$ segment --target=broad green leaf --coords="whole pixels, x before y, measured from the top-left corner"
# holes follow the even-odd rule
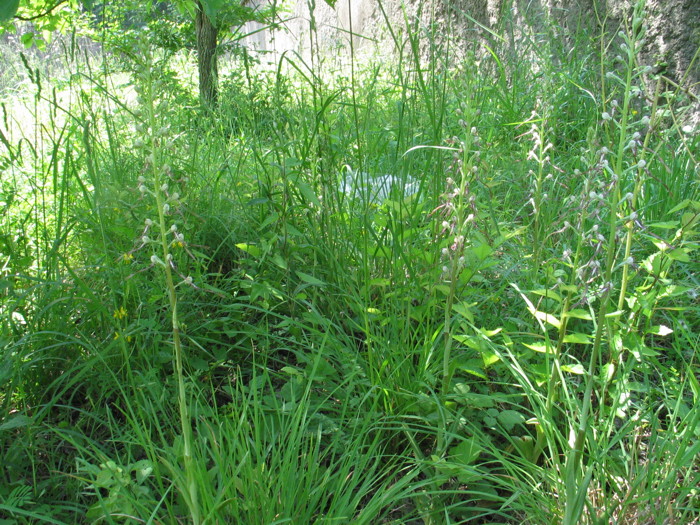
[[[603,365],[601,374],[604,378],[606,384],[610,382],[610,381],[614,376],[616,368],[614,363],[605,363],[607,364]]]
[[[578,333],[572,333],[566,335],[562,341],[566,343],[583,344],[591,344],[591,338],[588,334]]]
[[[685,263],[690,262],[690,258],[686,249],[681,248],[677,248],[667,253],[667,255],[670,259]]]
[[[284,231],[285,229],[287,235],[289,236],[298,237],[304,237],[304,234],[298,229],[293,225],[288,222],[284,224]]]
[[[450,455],[452,460],[456,463],[467,466],[473,464],[479,457],[483,449],[479,444],[478,441],[470,438],[465,438],[462,442],[450,449]]]
[[[188,360],[188,364],[197,371],[202,372],[209,370],[209,364],[206,360],[196,357],[190,357]]]
[[[462,396],[466,397],[470,395],[471,389],[469,385],[465,383],[457,383],[454,387],[454,393],[460,396]]]
[[[136,475],[136,479],[139,484],[141,484],[150,476],[153,471],[153,467],[150,461],[146,460],[141,460],[132,465],[132,468]]]
[[[645,357],[657,357],[661,355],[658,351],[652,349],[647,346],[642,346],[640,349],[641,355]]]
[[[688,212],[683,214],[681,221],[682,226],[686,231],[693,227],[698,220],[698,213],[692,213]],[[690,232],[685,232],[688,233]]]
[[[498,410],[494,408],[489,408],[491,409],[488,409],[484,418],[484,423],[489,427],[495,427],[497,422]]]
[[[500,361],[500,357],[497,354],[486,351],[482,351],[481,353],[484,367],[487,368],[492,365]]]
[[[19,0],[0,0],[0,23],[8,21],[14,17],[19,6]]]
[[[489,245],[485,244],[481,244],[474,247],[470,250],[478,259],[482,261],[486,259],[492,252],[493,254],[493,249]]]
[[[494,407],[496,401],[490,395],[474,393],[470,391],[470,385],[463,383],[457,383],[454,388],[455,397],[458,402],[473,408],[481,409]]]
[[[568,365],[564,365],[563,364],[562,369],[564,372],[568,372],[573,374],[582,375],[586,373],[586,371],[583,365],[579,363],[580,364]]]
[[[217,22],[217,17],[218,15],[226,4],[226,0],[200,0],[205,14],[211,21],[212,25],[216,26]]]
[[[283,257],[279,254],[275,254],[272,258],[272,261],[278,266],[283,269],[288,269],[287,263],[286,262]]]
[[[297,181],[296,184],[297,187],[307,203],[311,204],[315,207],[320,207],[320,202],[317,196],[313,190],[310,185],[305,182],[301,181]]]
[[[488,379],[481,369],[473,365],[480,365],[482,361],[478,360],[470,360],[470,362],[465,363],[461,364],[455,367],[462,371],[484,380]]]
[[[240,249],[255,257],[261,257],[262,252],[259,246],[246,243],[239,243],[234,246]]]
[[[669,229],[673,229],[678,227],[679,225],[678,221],[664,221],[660,222],[657,222],[646,225],[650,228]]]
[[[615,310],[617,311],[610,312],[605,315],[606,318],[611,318],[618,317],[624,313],[622,310]]]
[[[555,317],[554,315],[546,313],[541,311],[528,308],[530,311],[538,320],[543,321],[553,326],[558,329],[561,328],[561,324],[560,320]]]
[[[531,293],[542,296],[547,298],[552,299],[558,302],[562,302],[562,300],[561,296],[557,293],[551,290],[545,289],[540,289],[536,290],[532,290],[532,292]]]
[[[450,294],[450,287],[446,285],[436,285],[435,284],[434,289],[442,293],[447,296],[448,295]]]
[[[672,329],[664,325],[655,325],[650,328],[647,332],[649,334],[663,336],[670,335],[668,334],[674,333]]]
[[[513,443],[515,448],[520,452],[521,456],[529,460],[531,460],[535,455],[534,453],[536,441],[530,436],[521,436],[516,438],[515,438]]]
[[[332,378],[337,377],[338,373],[337,370],[325,359],[321,358],[316,361],[310,361],[307,365],[305,371],[307,378],[317,381],[324,381],[328,378]]]
[[[453,309],[454,311],[469,321],[470,323],[474,323],[474,318],[473,314],[469,308],[470,305],[465,302],[454,304]]]
[[[33,45],[35,37],[34,33],[30,31],[21,35],[20,40],[25,48],[29,49]]]
[[[524,423],[526,419],[520,412],[513,410],[504,410],[498,413],[498,420],[505,429],[505,430],[510,431],[512,430],[514,426]]]
[[[536,352],[543,353],[550,353],[554,350],[553,346],[546,343],[533,343],[529,344],[523,343],[524,346]]]
[[[673,208],[667,213],[672,214],[685,208],[691,203],[691,199],[685,199],[680,203]]]
[[[453,339],[464,344],[470,348],[481,352],[483,347],[482,348],[482,343],[480,339],[474,336],[466,335],[456,334],[452,335]]]
[[[479,332],[486,336],[488,338],[490,338],[502,332],[502,327],[498,327],[498,328],[491,330],[489,330],[482,328],[479,329]]]
[[[573,310],[569,310],[563,317],[572,317],[575,319],[582,319],[586,321],[590,321],[594,317],[591,317],[591,313],[587,310],[583,310],[579,308],[574,308]]]

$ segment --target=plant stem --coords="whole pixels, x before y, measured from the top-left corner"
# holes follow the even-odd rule
[[[156,114],[155,99],[152,70],[149,69],[147,86],[148,116],[152,154],[151,163],[152,178],[154,186],[153,191],[156,201],[158,216],[159,240],[162,249],[163,265],[171,316],[174,358],[178,387],[178,399],[180,422],[183,440],[183,453],[186,482],[187,498],[192,524],[197,525],[201,523],[192,447],[192,426],[190,417],[183,370],[183,355],[178,314],[178,301],[171,264],[170,246],[168,237],[169,229],[166,224],[166,202],[167,198],[162,187],[161,175],[164,163],[162,157],[162,137],[158,137],[159,121]]]

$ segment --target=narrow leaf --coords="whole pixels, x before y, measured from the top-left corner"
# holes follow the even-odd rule
[[[296,272],[300,279],[308,284],[316,286],[325,286],[326,284],[325,282],[320,280],[313,276],[299,271]]]
[[[27,416],[23,415],[17,415],[5,421],[4,423],[0,424],[0,432],[3,431],[22,427],[27,426],[33,423],[33,419]]]

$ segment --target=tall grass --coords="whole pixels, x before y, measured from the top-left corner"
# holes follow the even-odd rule
[[[630,28],[584,27],[570,37],[564,66],[555,22],[528,11],[533,26],[519,26],[507,15],[469,49],[458,49],[437,25],[422,25],[406,14],[403,27],[389,27],[398,54],[381,65],[354,61],[350,72],[326,70],[319,55],[310,64],[288,53],[275,70],[244,76],[243,66],[232,62],[215,115],[198,112],[195,95],[177,80],[178,58],[143,41],[109,49],[103,66],[68,53],[63,87],[50,89],[37,63],[24,59],[21,94],[3,107],[0,263],[0,463],[0,510],[10,523],[682,523],[700,520],[698,324],[698,132],[681,125],[661,83],[639,60],[645,7],[641,1],[630,14]],[[391,181],[378,199],[377,181]]]

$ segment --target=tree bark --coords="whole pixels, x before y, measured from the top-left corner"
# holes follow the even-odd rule
[[[218,78],[217,49],[218,29],[214,26],[209,18],[206,14],[200,1],[197,1],[197,12],[195,20],[197,47],[200,102],[205,107],[213,107],[216,105],[218,96]]]

